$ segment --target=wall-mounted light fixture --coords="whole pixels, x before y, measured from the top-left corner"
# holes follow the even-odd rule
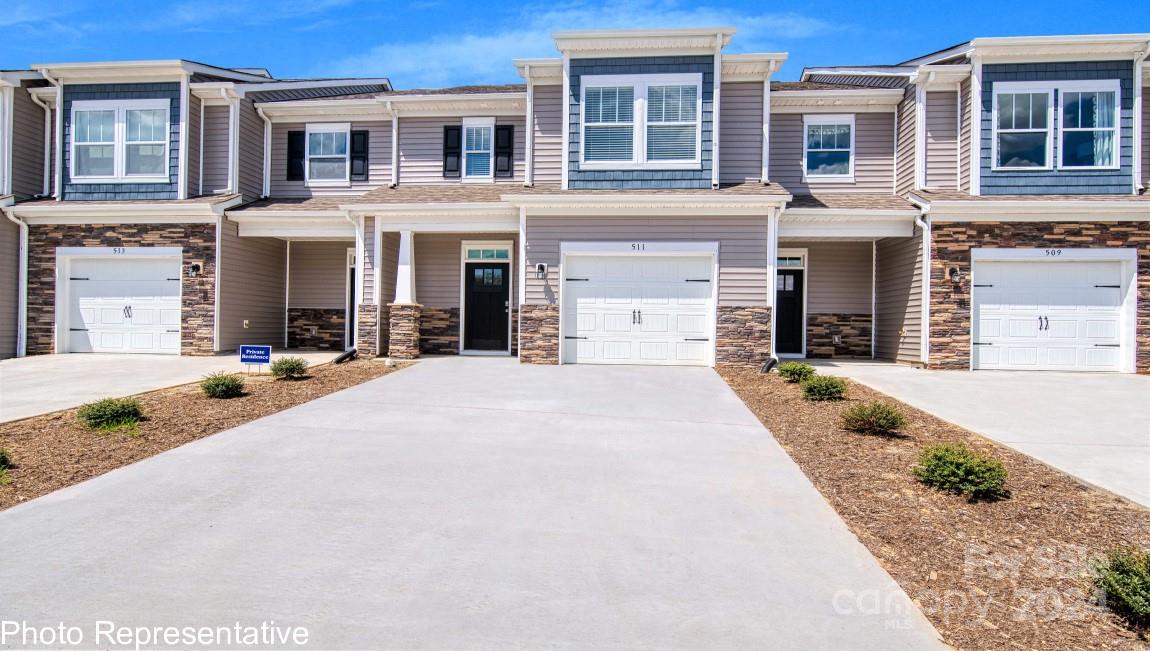
[[[951,267],[948,273],[950,281],[956,285],[961,284],[962,280],[961,273],[957,267]]]
[[[200,274],[202,269],[201,265],[197,263],[194,263],[190,265],[189,264],[187,273],[188,277],[193,278],[197,278]]]
[[[537,263],[535,270],[535,278],[542,280],[547,278],[547,273],[548,267],[546,263]]]

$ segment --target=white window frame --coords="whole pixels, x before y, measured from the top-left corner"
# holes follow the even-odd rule
[[[165,161],[170,161],[171,99],[141,99],[139,100],[87,100],[73,101],[70,110],[69,159],[69,182],[77,184],[145,183],[173,183],[169,174],[161,175],[127,175],[127,149],[126,116],[128,110],[165,110],[166,125],[164,132],[170,136],[163,142],[164,150],[163,157]],[[113,143],[100,143],[113,145],[114,171],[112,176],[80,176],[76,174],[77,145],[75,136],[77,120],[77,114],[86,111],[114,111],[115,115]]]
[[[495,117],[474,117],[472,118],[463,118],[460,136],[460,176],[461,182],[472,183],[493,183],[495,170]],[[489,174],[480,176],[468,176],[467,171],[467,128],[486,128],[490,130],[489,165]]]
[[[1058,146],[1058,155],[1055,164],[1059,170],[1078,171],[1103,170],[1119,170],[1121,157],[1121,85],[1118,79],[1112,80],[1100,80],[1061,82],[1056,84],[1058,106],[1056,111]],[[1065,92],[1113,92],[1115,99],[1114,103],[1113,128],[1099,128],[1065,127],[1063,123],[1063,96]],[[1092,131],[1112,131],[1114,135],[1113,164],[1098,166],[1085,166],[1063,165],[1062,160],[1064,151],[1063,144],[1063,134],[1067,132]]]
[[[995,82],[993,86],[991,122],[991,171],[1018,172],[1033,172],[1050,171],[1054,169],[1054,141],[1057,136],[1055,109],[1055,84],[1024,82]],[[1047,94],[1048,101],[1046,130],[1033,128],[1001,130],[999,126],[999,96],[1007,94]],[[1000,133],[1038,133],[1043,131],[1047,134],[1046,151],[1046,165],[1041,167],[1022,167],[1000,166],[998,162],[998,138]]]
[[[350,162],[351,142],[350,137],[351,123],[308,123],[305,130],[304,173],[306,185],[310,187],[350,187]],[[345,153],[343,157],[345,173],[343,179],[310,179],[310,162],[313,157],[310,151],[310,136],[314,133],[344,133],[346,140]],[[314,158],[327,159],[338,158],[334,155],[321,155]]]
[[[802,138],[803,148],[802,171],[802,178],[804,182],[812,181],[820,183],[855,183],[856,145],[856,129],[855,114],[803,114]],[[807,131],[809,125],[848,125],[850,129],[849,158],[849,169],[847,174],[808,174],[808,142]]]
[[[703,75],[699,73],[679,74],[613,75],[583,75],[580,79],[580,170],[694,170],[703,169],[701,160],[703,109]],[[647,161],[647,92],[649,86],[668,86],[672,85],[695,85],[697,89],[695,157],[691,160],[671,161]],[[585,156],[586,112],[586,88],[627,86],[634,88],[634,102],[632,126],[633,134],[633,148],[631,161],[587,161]]]

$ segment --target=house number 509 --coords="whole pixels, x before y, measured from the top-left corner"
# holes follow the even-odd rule
[[[632,251],[645,251],[645,243],[631,243]]]
[[[1062,249],[1045,249],[1045,255],[1049,257],[1056,257],[1062,255]]]

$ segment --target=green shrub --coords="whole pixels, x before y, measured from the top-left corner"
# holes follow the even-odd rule
[[[814,376],[802,381],[800,385],[804,399],[812,401],[834,401],[843,399],[847,389],[847,382],[842,378],[831,376]]]
[[[240,397],[243,393],[245,382],[242,376],[223,372],[208,374],[199,384],[204,394],[210,398],[225,399]]]
[[[907,419],[898,408],[878,401],[855,404],[847,409],[842,416],[842,424],[845,429],[866,434],[891,435],[906,426]]]
[[[779,364],[777,369],[779,374],[787,383],[798,383],[816,376],[816,370],[811,365],[801,362],[789,361]]]
[[[305,359],[298,357],[289,357],[280,357],[270,365],[271,374],[278,379],[289,379],[294,380],[303,378],[307,371],[309,364]]]
[[[8,484],[8,471],[14,467],[10,454],[5,448],[0,448],[0,486]]]
[[[1005,495],[1006,468],[1001,461],[991,456],[979,453],[959,444],[946,444],[926,447],[920,455],[919,464],[914,470],[916,477],[925,484],[934,488],[964,495],[972,499],[995,499]]]
[[[1108,551],[1103,559],[1094,561],[1095,586],[1102,591],[1107,606],[1112,610],[1137,626],[1150,626],[1150,552],[1134,548],[1121,548]]]
[[[142,413],[140,403],[134,398],[108,398],[85,404],[78,409],[78,417],[90,428],[106,430],[134,430],[135,425],[142,419]]]

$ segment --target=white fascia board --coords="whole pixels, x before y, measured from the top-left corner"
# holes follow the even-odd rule
[[[0,86],[19,86],[24,81],[44,80],[43,76],[40,72],[32,70],[22,70],[18,71],[8,71],[0,72]]]
[[[177,77],[184,74],[201,73],[241,81],[255,81],[268,79],[259,75],[183,60],[153,60],[82,62],[38,64],[30,66],[33,70],[50,72],[53,77],[60,78],[74,83],[81,80],[113,78],[160,78]]]
[[[1014,222],[1075,221],[1094,219],[1105,221],[1150,221],[1150,201],[1107,201],[1073,200],[1064,201],[1046,200],[1029,201],[1025,200],[930,201],[919,197],[912,197],[916,203],[920,203],[933,220],[944,221],[981,222],[1010,221]]]
[[[527,81],[540,85],[562,85],[563,62],[561,58],[544,58],[542,59],[514,59],[513,63],[520,77]]]
[[[669,55],[700,55],[713,54],[717,46],[721,48],[727,45],[735,31],[733,27],[700,27],[698,28],[627,30],[598,30],[557,32],[552,35],[559,51],[574,58]]]
[[[394,223],[412,221],[413,216],[419,219],[438,219],[446,217],[453,221],[466,221],[470,220],[481,221],[493,218],[504,219],[514,219],[517,228],[518,212],[507,202],[445,202],[439,203],[420,203],[347,204],[339,207],[352,216],[374,216],[379,220],[390,221]]]
[[[788,53],[754,53],[750,54],[722,54],[721,67],[721,82],[750,82],[767,81],[781,67],[788,57]]]
[[[17,204],[8,209],[11,214],[23,218],[30,224],[136,223],[212,223],[228,209],[242,203],[242,197],[237,196],[215,203],[186,203],[174,202],[138,203],[112,202],[97,204],[78,204],[64,201],[36,203],[32,205]]]
[[[29,93],[36,98],[46,104],[54,110],[56,102],[58,89],[54,86],[45,86],[43,87],[28,88]]]
[[[800,208],[785,210],[780,217],[779,230],[780,237],[795,238],[801,237],[826,238],[876,239],[887,237],[909,237],[913,235],[915,220],[920,214],[917,210],[884,210]]]
[[[512,205],[525,208],[531,215],[561,215],[584,214],[591,210],[602,216],[651,215],[713,215],[764,216],[780,210],[792,199],[791,195],[742,196],[672,195],[608,195],[602,196],[588,195],[574,196],[559,194],[540,195],[504,195],[503,199]]]
[[[919,84],[927,91],[947,90],[951,91],[956,90],[958,86],[971,75],[973,66],[969,64],[955,64],[953,65],[926,65],[920,66],[911,81]]]
[[[307,100],[257,103],[272,121],[283,121],[290,118],[327,117],[336,115],[353,116],[376,116],[388,119],[393,115],[388,109],[389,104],[406,117],[458,117],[472,115],[522,117],[526,103],[526,92],[510,93],[461,94],[455,95],[411,95],[399,96],[382,94],[376,98],[337,100]]]
[[[919,57],[902,63],[903,66],[923,65],[927,65],[961,56],[968,55],[972,49],[972,43],[966,42],[944,50]]]
[[[838,113],[881,112],[894,112],[904,95],[904,89],[860,89],[858,90],[787,90],[771,91],[771,113],[797,113],[834,112]]]
[[[313,212],[297,211],[262,211],[258,213],[240,211],[228,214],[228,218],[238,224],[238,232],[241,237],[272,237],[290,239],[314,239],[318,240],[335,239],[346,240],[355,238],[357,228],[346,219],[346,214],[341,211],[317,211]]]

